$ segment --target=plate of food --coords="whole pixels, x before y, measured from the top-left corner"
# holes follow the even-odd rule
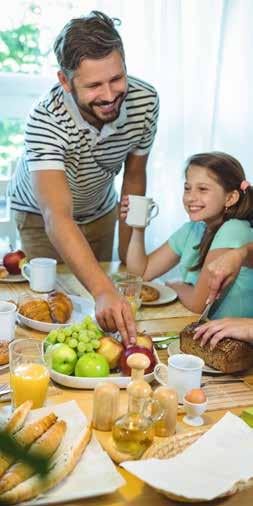
[[[182,353],[181,349],[180,348],[180,341],[179,339],[174,341],[168,345],[168,355],[170,356],[175,354]],[[223,372],[206,365],[204,365],[203,369],[203,373],[204,372],[215,375],[222,375],[225,373]]]
[[[9,433],[15,433],[16,443],[22,442],[22,448],[27,440],[32,451],[42,451],[44,457],[49,459],[49,469],[43,480],[35,469],[22,463],[16,456],[8,464],[9,455],[7,456],[8,478],[5,473],[0,479],[0,496],[1,504],[18,504],[27,506],[56,504],[66,502],[71,503],[76,500],[111,493],[115,491],[124,484],[124,480],[117,471],[111,460],[103,450],[92,434],[91,427],[86,417],[75,401],[70,401],[56,405],[51,405],[43,408],[31,410],[31,403],[27,401],[17,408],[10,416],[6,408],[0,409],[1,423],[8,428]],[[96,469],[96,479],[94,483],[94,465]]]
[[[4,255],[0,267],[0,283],[15,283],[26,282],[27,280],[22,276],[21,271],[21,265],[25,260],[25,253],[21,250],[14,251],[10,251]]]
[[[75,295],[66,295],[64,292],[56,291],[49,294],[39,295],[25,295],[20,297],[18,305],[18,321],[22,324],[34,329],[47,333],[53,330],[70,326],[75,322],[78,323],[82,321],[85,315],[91,314],[93,310],[93,305],[91,301]]]
[[[148,306],[154,306],[168,303],[174,301],[177,297],[176,292],[171,288],[165,285],[159,283],[151,282],[143,282],[140,297],[143,305]]]
[[[151,337],[146,335],[137,336],[136,345],[127,348],[114,336],[106,335],[92,319],[88,315],[81,324],[75,324],[70,327],[50,332],[44,342],[45,359],[49,368],[51,378],[56,382],[64,386],[81,389],[94,389],[99,383],[104,382],[115,383],[121,388],[126,388],[131,379],[131,371],[127,364],[127,360],[130,355],[134,353],[141,353],[148,357],[149,366],[146,368],[144,377],[147,382],[151,382],[154,379],[153,370],[157,360]]]

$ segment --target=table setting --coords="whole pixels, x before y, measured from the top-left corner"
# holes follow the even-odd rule
[[[55,275],[55,290],[63,293],[70,299],[72,306],[71,314],[65,323],[30,320],[15,309],[17,326],[7,332],[11,335],[9,356],[10,364],[0,367],[0,419],[2,424],[26,401],[27,393],[38,400],[38,407],[30,411],[24,426],[52,412],[60,423],[67,424],[62,441],[51,458],[56,470],[51,476],[53,485],[37,485],[41,482],[36,475],[6,492],[6,498],[25,505],[66,503],[71,506],[79,499],[80,504],[91,505],[94,496],[98,505],[131,504],[131,496],[138,504],[172,504],[172,501],[211,502],[218,497],[227,504],[251,504],[253,470],[248,456],[242,467],[234,465],[231,473],[219,472],[216,478],[208,481],[208,487],[202,487],[195,477],[199,474],[201,483],[207,483],[207,476],[213,473],[212,464],[220,458],[221,469],[236,455],[240,455],[251,447],[250,410],[253,405],[253,376],[250,370],[233,374],[213,373],[200,358],[199,377],[192,382],[188,379],[183,393],[171,380],[170,365],[170,359],[184,356],[180,349],[180,331],[199,317],[182,306],[172,294],[163,294],[155,301],[134,308],[139,339],[137,346],[152,347],[152,354],[148,350],[143,356],[148,360],[155,355],[154,370],[146,375],[145,368],[141,379],[119,374],[116,368],[110,370],[108,376],[88,377],[77,376],[56,371],[46,362],[46,373],[43,377],[41,357],[45,358],[46,347],[71,344],[73,353],[78,356],[73,369],[86,353],[77,350],[84,350],[88,343],[105,340],[104,347],[106,357],[109,337],[109,350],[117,364],[116,351],[111,345],[110,339],[117,341],[117,336],[100,335],[87,338],[90,332],[96,332],[94,325],[94,303],[89,294],[65,266],[58,266]],[[106,406],[117,405],[114,418],[118,420],[126,415],[132,395],[137,395],[129,390],[136,380],[141,382],[143,395],[157,400],[163,414],[154,416],[156,404],[146,406],[147,416],[151,417],[151,439],[146,449],[136,458],[133,453],[124,452],[117,441],[113,420],[109,430],[102,429],[95,420],[94,409],[96,397],[103,413],[107,410]],[[28,280],[17,283],[9,281],[2,284],[1,300],[13,304],[26,296],[30,302],[39,299],[51,305],[46,291],[36,292]],[[14,360],[15,346],[20,350],[15,354],[26,356],[21,341],[35,341],[39,358],[28,356],[33,365],[32,369],[18,359]],[[75,437],[74,419],[80,422],[79,434],[83,434],[85,441],[73,462],[67,447]],[[124,271],[118,262],[102,263],[102,267],[111,276]],[[190,478],[183,479],[184,473],[178,471],[186,466],[191,470]],[[72,465],[63,464],[64,447]],[[163,371],[160,382],[155,373],[160,367]],[[159,290],[159,283],[149,283],[151,289]],[[39,492],[32,498],[31,491],[35,485]],[[126,291],[124,295],[130,298],[136,295]],[[173,400],[173,392],[177,392],[177,401]],[[47,342],[51,333],[54,343]],[[141,354],[138,349],[131,356]],[[164,416],[166,412],[170,413],[169,419]],[[1,479],[0,475],[0,502],[1,498]],[[171,300],[160,300],[171,296]],[[122,282],[122,274],[117,278]],[[237,441],[242,440],[241,448]],[[98,351],[92,347],[92,353]],[[203,466],[203,460],[209,464]]]

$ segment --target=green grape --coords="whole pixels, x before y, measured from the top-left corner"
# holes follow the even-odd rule
[[[86,350],[86,344],[83,342],[79,342],[77,348],[78,351],[82,353],[84,353]]]
[[[93,330],[89,330],[87,331],[89,339],[93,339],[97,337],[95,332]]]
[[[79,335],[79,342],[88,343],[89,341],[89,337],[82,331]]]
[[[50,332],[47,337],[46,339],[46,343],[47,342],[50,344],[55,344],[57,339],[57,334],[56,336],[51,334],[51,332]],[[54,330],[53,332],[55,332]]]
[[[71,326],[72,330],[72,334],[75,332],[79,332],[80,328],[80,325],[78,324],[74,324]]]
[[[79,333],[80,332],[75,331],[73,332],[72,333],[72,338],[77,339],[78,341]]]
[[[91,343],[87,343],[86,346],[86,351],[88,352],[92,352],[93,351],[93,347]]]
[[[99,348],[100,347],[100,343],[98,339],[92,339],[91,342],[92,345],[95,350]]]
[[[61,332],[58,336],[57,341],[60,343],[64,343],[66,338],[64,334],[62,333]]]
[[[83,356],[85,354],[82,352],[77,351],[77,357],[79,358]]]
[[[68,337],[72,335],[72,328],[71,328],[72,326],[68,327],[67,327],[63,329],[64,334],[67,338]]]
[[[70,338],[68,342],[68,346],[71,348],[76,348],[78,344],[78,343],[77,339],[73,338]]]

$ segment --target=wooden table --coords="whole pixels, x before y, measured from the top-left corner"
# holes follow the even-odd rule
[[[168,499],[123,469],[118,466],[118,470],[126,481],[125,485],[112,494],[102,496],[97,498],[65,503],[68,506],[73,506],[77,504],[85,506],[121,506],[125,505],[132,506],[176,506],[175,502]],[[93,393],[92,391],[74,390],[57,385],[55,393],[49,397],[50,404],[56,403],[60,403],[75,399],[88,418],[91,417]],[[144,329],[150,332],[162,332],[169,329],[178,332],[185,326],[197,318],[197,314],[195,317],[183,317],[157,320],[157,319],[137,323],[137,327],[140,331]],[[230,506],[251,506],[253,499],[253,488],[244,491],[229,498],[212,501],[211,504],[216,504]],[[18,294],[29,292],[29,287],[27,283],[19,284],[1,284],[1,299],[17,298]],[[42,338],[46,337],[43,333],[26,328],[17,327],[16,333],[16,337],[30,337]],[[211,423],[216,421],[224,415],[226,411],[221,410],[209,412],[209,417]],[[110,264],[103,264],[104,269],[109,273],[121,268],[118,263],[111,262]],[[5,373],[0,375],[0,383],[9,382],[9,373]],[[126,405],[126,392],[121,389],[121,406]],[[108,437],[106,433],[95,432],[99,440]],[[231,410],[238,415],[241,411],[241,408],[235,408]],[[67,273],[66,267],[61,266],[58,271]],[[178,420],[182,423],[182,416],[179,414]],[[195,503],[200,505],[203,503]]]

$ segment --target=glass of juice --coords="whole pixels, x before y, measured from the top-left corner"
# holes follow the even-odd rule
[[[142,279],[141,277],[128,272],[120,272],[112,275],[113,282],[117,289],[119,293],[127,298],[131,306],[134,317],[136,317],[137,309],[141,306],[141,301],[140,296],[142,284]]]
[[[43,350],[43,342],[38,339],[29,338],[27,339],[17,339],[11,342],[9,346],[10,381],[12,392],[12,406],[14,410],[16,408],[25,401],[30,400],[33,402],[33,409],[42,407],[44,405],[47,393],[50,376],[46,365],[44,361]]]

